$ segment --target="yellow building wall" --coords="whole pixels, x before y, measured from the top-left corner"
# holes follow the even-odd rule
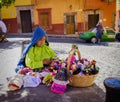
[[[101,0],[65,0],[62,2],[59,0],[38,0],[36,4],[38,4],[35,7],[34,12],[35,10],[34,15],[34,20],[36,25],[38,22],[38,18],[37,9],[44,8],[52,8],[52,24],[59,24],[64,23],[64,13],[73,12],[77,12],[77,22],[84,22],[85,18],[85,16],[83,10],[86,9],[101,9],[102,14],[101,18],[103,21],[103,25],[107,26],[105,25],[111,26],[112,24],[112,20],[111,22],[112,17],[112,13],[115,13],[116,8],[115,7],[116,1],[115,1],[111,3],[105,2],[101,2]],[[72,5],[72,8],[70,8],[70,5]]]
[[[16,5],[11,5],[11,6],[7,8],[5,7],[3,7],[1,11],[2,15],[1,14],[2,18],[6,19],[9,18],[9,19],[12,18],[16,18],[16,10],[14,6]]]
[[[113,22],[112,21],[113,18],[112,13],[116,13],[116,0],[114,2],[110,3],[101,2],[101,0],[16,0],[16,2],[9,7],[8,8],[4,7],[3,7],[1,11],[2,11],[2,18],[6,19],[17,18],[16,15],[17,17],[16,11],[16,7],[14,6],[18,6],[33,5],[34,7],[34,13],[33,11],[34,15],[33,14],[34,21],[34,25],[38,25],[39,24],[38,11],[37,9],[51,8],[51,20],[52,18],[51,23],[54,24],[64,24],[64,13],[75,12],[77,13],[77,24],[78,22],[80,26],[84,21],[87,25],[86,19],[84,14],[84,10],[89,9],[100,9],[101,11],[101,16],[103,21],[103,25],[106,26],[112,26]]]
[[[64,2],[62,2],[59,0],[16,0],[16,2],[9,7],[8,8],[4,7],[2,9],[2,18],[6,19],[7,18],[16,18],[16,10],[15,6],[27,5],[31,5],[33,3],[35,4],[34,11],[34,18],[35,24],[38,24],[38,18],[37,9],[44,8],[52,8],[52,13],[51,11],[52,19],[52,24],[63,23],[64,21],[64,13],[69,12],[77,12],[77,22],[84,22],[85,18],[85,16],[82,10],[85,9],[94,9],[98,8],[102,9],[103,16],[102,17],[104,25],[111,25],[111,21],[112,17],[111,12],[115,12],[115,7],[116,1],[112,3],[108,4],[109,3],[102,2],[99,0],[86,0],[86,2],[83,0],[64,0]],[[71,9],[70,6],[70,5],[72,5]],[[107,11],[112,11],[110,12]]]
[[[2,11],[2,18],[6,19],[9,18],[16,18],[16,7],[15,6],[27,5],[31,5],[33,3],[32,0],[16,0],[15,3],[10,6],[6,8],[7,7],[3,7],[1,11]]]
[[[31,2],[33,1],[29,0],[16,0],[15,4],[16,6],[27,5],[31,5]]]
[[[37,16],[38,18],[37,10],[36,9],[45,8],[52,8],[52,13],[51,11],[52,15],[51,13],[52,17],[52,24],[63,23],[64,21],[64,13],[72,12],[76,12],[76,10],[80,9],[78,8],[83,8],[83,0],[65,0],[61,2],[60,0],[40,0],[37,2],[37,6],[36,4],[34,15],[36,16],[34,16],[35,18],[35,25],[38,21],[38,20]],[[70,5],[72,5],[72,7],[70,10]],[[78,16],[79,20],[77,21],[80,21],[80,16],[79,18]]]

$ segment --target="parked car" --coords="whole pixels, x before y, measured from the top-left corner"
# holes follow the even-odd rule
[[[88,41],[94,43],[95,43],[99,40],[96,38],[96,28],[93,28],[85,32],[80,32],[79,34],[79,38],[84,40],[88,42]],[[115,38],[116,34],[115,30],[109,27],[103,27],[103,32],[102,36],[101,41],[115,41]]]

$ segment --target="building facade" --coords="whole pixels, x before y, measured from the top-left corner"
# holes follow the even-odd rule
[[[115,28],[116,12],[116,0],[16,0],[15,4],[14,4],[7,8],[6,7],[2,8],[2,18],[6,24],[8,28],[8,33],[29,33],[33,31],[36,26],[39,26],[45,29],[48,34],[75,34],[76,32],[85,31],[93,27],[95,27],[99,20],[102,20],[104,26],[108,26],[114,28]]]

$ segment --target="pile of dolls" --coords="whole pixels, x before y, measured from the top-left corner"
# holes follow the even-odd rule
[[[96,60],[91,60],[91,61],[86,58],[82,58],[81,60],[76,60],[73,62],[72,63],[72,64],[69,69],[68,71],[67,69],[68,73],[68,74],[73,75],[79,74],[80,75],[93,75],[98,73],[99,72],[99,68],[100,67],[96,66]],[[54,74],[54,70],[56,74],[56,70],[58,70],[62,67],[63,68],[67,68],[67,60],[65,59],[66,60],[63,59],[56,58],[52,59],[52,64],[51,62],[50,71],[51,69]]]
[[[82,58],[81,60],[75,60],[70,67],[69,72],[70,74],[75,75],[77,74],[82,75],[94,75],[98,73],[99,71],[99,67],[96,66],[96,60],[93,60],[91,61],[86,58]]]

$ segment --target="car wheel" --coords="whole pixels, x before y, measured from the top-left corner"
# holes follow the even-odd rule
[[[98,41],[96,37],[92,37],[90,41],[93,43],[97,43],[97,41]]]

